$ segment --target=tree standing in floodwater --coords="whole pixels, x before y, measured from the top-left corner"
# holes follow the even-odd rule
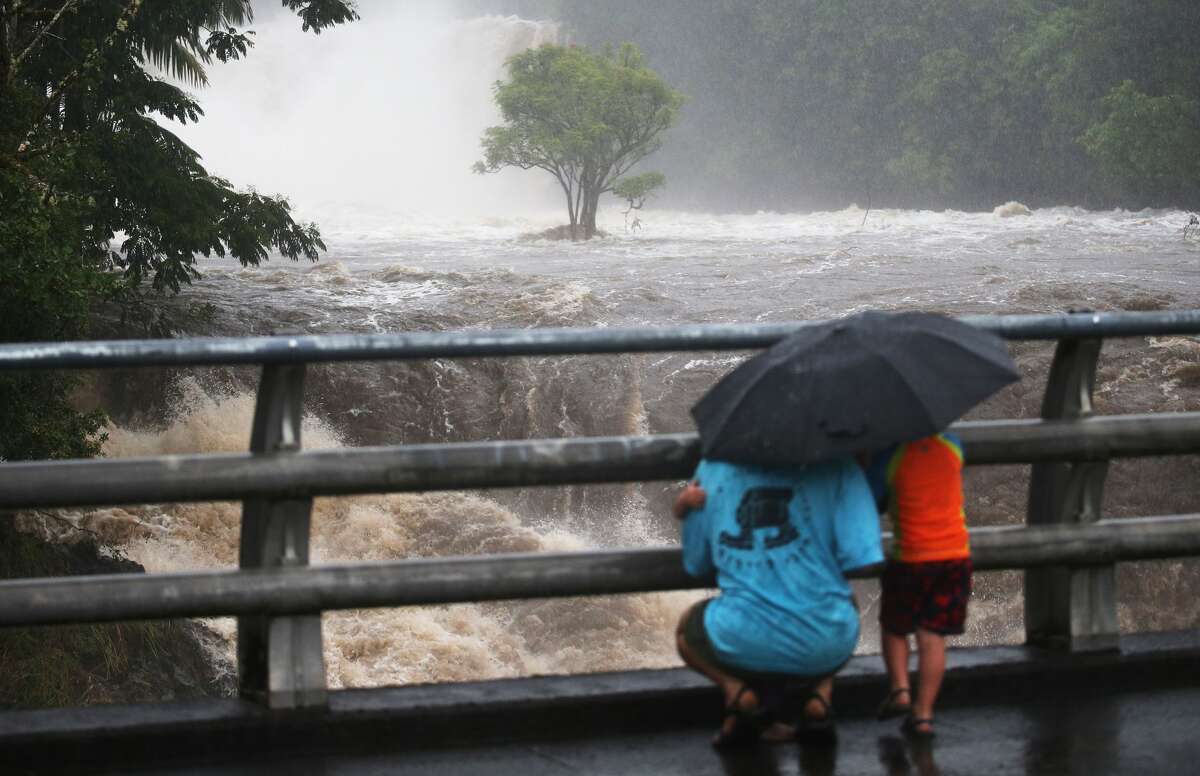
[[[620,185],[622,176],[661,145],[662,134],[675,122],[684,99],[646,66],[641,52],[630,43],[615,50],[590,51],[583,47],[546,45],[520,53],[507,61],[509,80],[495,84],[495,98],[506,124],[486,129],[483,139],[484,159],[472,167],[478,173],[496,172],[505,167],[545,170],[555,176],[566,198],[572,239],[589,239],[596,234],[596,213],[601,195]]]

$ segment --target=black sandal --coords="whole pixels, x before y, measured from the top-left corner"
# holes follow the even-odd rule
[[[897,688],[892,690],[878,708],[877,715],[877,720],[885,720],[903,716],[907,716],[911,714],[911,692],[910,688]],[[910,701],[906,703],[897,702],[897,698],[902,694],[909,695]]]
[[[771,714],[759,704],[752,709],[744,709],[740,707],[740,702],[744,694],[753,688],[744,683],[725,710],[722,728],[714,738],[711,745],[718,749],[725,749],[741,747],[758,742],[764,730],[771,724]],[[733,719],[732,727],[727,731],[724,727],[724,720]]]
[[[934,718],[918,718],[910,714],[905,719],[900,728],[904,734],[914,739],[927,741],[935,737],[935,733],[933,729]],[[928,729],[921,728],[927,724]]]
[[[810,693],[804,700],[801,713],[796,726],[796,738],[800,743],[817,744],[827,744],[836,739],[836,730],[833,709],[827,700],[815,691]],[[822,717],[809,717],[806,713],[808,705],[813,701],[817,701],[823,710]]]

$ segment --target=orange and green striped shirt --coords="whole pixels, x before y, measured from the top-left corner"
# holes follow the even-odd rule
[[[962,481],[963,456],[961,441],[951,433],[940,434],[898,445],[878,455],[872,460],[868,477],[882,510],[884,504],[893,524],[894,538],[891,556],[894,560],[913,563],[966,558],[970,556],[969,538],[965,522]]]

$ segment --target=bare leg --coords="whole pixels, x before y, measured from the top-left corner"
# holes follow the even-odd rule
[[[889,677],[890,689],[894,694],[895,700],[902,702],[909,701],[911,696],[907,697],[897,692],[901,690],[909,693],[909,645],[907,636],[890,633],[885,630],[881,629],[881,651]]]
[[[744,683],[741,679],[727,674],[698,655],[689,647],[683,634],[683,629],[691,610],[689,609],[684,614],[677,629],[676,635],[677,651],[688,666],[713,680],[722,690],[724,698],[724,705],[727,709],[737,699],[738,708],[745,711],[751,711],[759,705],[757,695],[751,690],[742,691]],[[732,728],[734,720],[728,716],[723,724],[722,731],[728,733]]]
[[[917,641],[919,656],[918,688],[913,705],[913,718],[932,720],[934,707],[945,672],[946,658],[945,636],[918,628],[917,633]],[[932,731],[932,725],[920,725],[917,730]]]

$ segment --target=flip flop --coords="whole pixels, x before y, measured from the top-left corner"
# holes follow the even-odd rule
[[[884,720],[910,715],[911,713],[911,702],[903,703],[896,700],[900,695],[905,694],[911,698],[911,692],[909,688],[897,688],[892,690],[883,702],[879,706],[877,712],[877,719]]]
[[[724,720],[733,719],[732,727],[726,731],[724,727],[724,723],[712,742],[713,747],[719,749],[728,749],[742,747],[758,742],[763,732],[770,724],[772,720],[770,713],[760,705],[752,709],[741,709],[740,704],[743,695],[751,689],[749,685],[743,685],[726,708],[724,714]]]
[[[905,719],[901,726],[902,733],[916,740],[928,741],[936,736],[933,728],[934,719],[930,718],[921,718],[915,717],[910,714]],[[922,729],[922,726],[928,726],[928,729]]]

